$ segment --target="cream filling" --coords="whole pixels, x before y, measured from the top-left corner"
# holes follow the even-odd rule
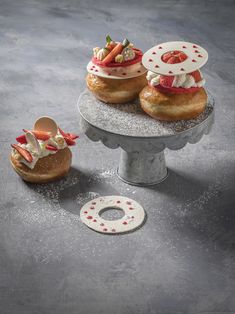
[[[202,78],[203,79],[195,83],[195,80],[193,76],[189,74],[183,74],[174,76],[172,87],[179,87],[186,88],[197,87],[201,87],[205,85],[205,80],[202,76],[201,71],[200,73]],[[149,71],[148,70],[146,78],[151,86],[155,86],[159,85],[160,81],[160,75],[156,73]]]
[[[56,147],[59,150],[64,148],[68,146],[62,135],[61,135],[58,130],[57,136],[53,137],[46,141],[38,140],[37,140],[40,146],[40,151],[37,153],[32,145],[28,143],[26,144],[17,144],[20,146],[30,152],[30,155],[31,153],[33,159],[30,163],[26,161],[23,157],[21,158],[20,162],[24,164],[31,169],[33,169],[39,159],[47,156],[53,154],[54,154],[58,151],[54,151],[46,149],[46,145],[49,144]],[[18,154],[20,154],[14,149],[13,148],[12,155],[14,157]]]

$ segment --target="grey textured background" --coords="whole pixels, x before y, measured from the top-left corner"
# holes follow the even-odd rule
[[[122,1],[115,2],[101,1],[61,1],[8,0],[0,2],[0,57],[1,81],[0,142],[1,146],[0,163],[1,167],[0,248],[0,314],[44,314],[142,313],[146,314],[163,313],[235,313],[235,268],[234,264],[235,234],[235,162],[234,119],[235,48],[234,41],[235,11],[234,1]],[[180,151],[167,151],[166,155],[170,173],[168,179],[157,187],[145,188],[131,187],[119,181],[114,174],[119,155],[118,150],[110,150],[81,136],[77,147],[73,148],[73,167],[68,178],[48,185],[34,186],[22,182],[10,167],[8,159],[10,145],[23,127],[30,128],[37,117],[45,114],[53,116],[65,130],[79,132],[76,104],[77,98],[84,87],[85,66],[90,57],[92,47],[102,43],[107,32],[117,39],[127,37],[144,50],[160,42],[171,40],[184,40],[198,43],[209,51],[210,59],[203,71],[207,80],[207,86],[216,99],[216,123],[211,134],[195,145],[188,145]],[[87,200],[97,195],[120,194],[134,198],[144,206],[149,217],[143,228],[134,233],[121,236],[104,236],[91,231],[79,221],[79,207]]]

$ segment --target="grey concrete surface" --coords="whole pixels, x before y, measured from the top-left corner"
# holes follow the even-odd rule
[[[235,313],[235,215],[235,122],[234,99],[235,69],[235,47],[234,43],[235,11],[234,1],[110,1],[0,0],[0,67],[1,71],[0,134],[1,153],[0,214],[0,314],[7,314],[114,314],[223,313]],[[180,151],[167,151],[167,160],[170,171],[168,179],[158,186],[147,188],[131,187],[117,179],[115,173],[120,151],[107,149],[101,144],[92,142],[82,135],[77,146],[73,148],[73,166],[68,177],[56,183],[41,186],[26,184],[13,172],[8,160],[10,145],[23,127],[29,128],[38,116],[46,114],[53,116],[65,130],[79,131],[76,100],[84,87],[85,66],[90,56],[92,47],[101,44],[108,32],[115,38],[128,37],[145,50],[157,43],[170,40],[185,40],[199,43],[209,51],[210,59],[203,71],[207,80],[207,86],[216,99],[216,122],[210,135],[205,137],[197,145],[188,145]],[[120,236],[108,236],[95,233],[82,224],[79,219],[79,208],[87,200],[98,195],[119,194],[134,198],[143,205],[148,215],[147,223],[136,232]]]

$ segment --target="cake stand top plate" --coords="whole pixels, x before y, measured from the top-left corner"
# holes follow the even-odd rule
[[[138,99],[130,103],[124,104],[106,104],[98,100],[87,90],[79,96],[78,105],[79,111],[83,119],[93,126],[101,130],[114,134],[131,137],[139,138],[162,137],[170,137],[187,131],[203,123],[213,114],[214,104],[213,98],[209,95],[208,98],[208,103],[206,109],[196,118],[189,120],[185,120],[173,122],[165,122],[156,120],[144,113],[140,106]]]
[[[79,98],[78,103],[78,108],[80,115],[80,129],[93,141],[101,141],[106,147],[114,149],[120,147],[127,152],[157,153],[167,148],[174,150],[182,149],[188,143],[193,144],[199,142],[203,135],[209,133],[214,120],[214,103],[213,98],[209,96],[208,104],[204,112],[194,119],[186,121],[168,122],[164,122],[153,119],[143,112],[138,101],[132,103],[119,105],[109,105],[101,102],[94,97],[89,91],[85,91]]]

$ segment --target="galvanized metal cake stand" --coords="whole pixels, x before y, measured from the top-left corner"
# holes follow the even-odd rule
[[[139,104],[138,100],[129,104],[112,105],[106,104],[98,100],[88,91],[84,91],[79,98],[78,103],[78,108],[80,115],[80,126],[83,132],[93,141],[100,141],[107,147],[112,149],[121,148],[121,155],[117,172],[120,179],[129,184],[142,186],[158,184],[167,177],[167,170],[165,162],[164,149],[178,150],[184,147],[188,143],[194,144],[198,142],[204,134],[208,134],[214,121],[214,101],[210,95],[207,106],[204,112],[194,119],[186,121],[168,122],[162,122],[153,119],[143,112]]]

